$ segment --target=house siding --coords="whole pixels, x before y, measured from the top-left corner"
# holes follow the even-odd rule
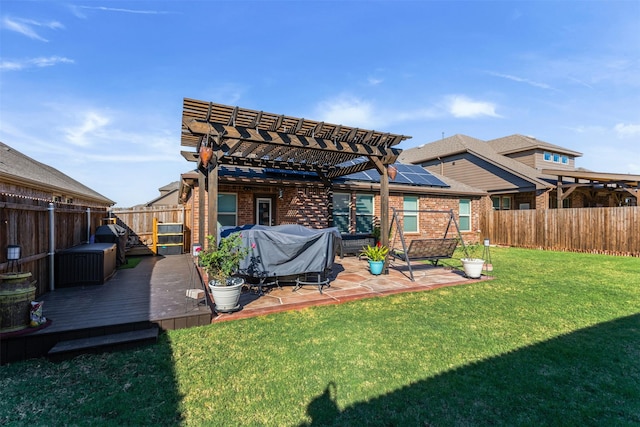
[[[507,172],[503,169],[468,153],[448,157],[441,163],[438,161],[432,161],[421,164],[428,170],[446,176],[473,187],[491,192],[492,191],[531,191],[533,188],[530,182],[516,176]]]

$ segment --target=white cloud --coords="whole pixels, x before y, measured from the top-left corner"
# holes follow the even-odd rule
[[[496,113],[496,105],[492,103],[483,101],[477,101],[462,95],[452,95],[445,98],[446,109],[452,116],[459,118],[474,118],[484,116],[494,117],[498,118],[502,116]]]
[[[317,108],[319,118],[326,122],[336,124],[343,124],[346,126],[353,126],[366,128],[370,128],[380,124],[380,121],[376,119],[372,104],[363,100],[350,96],[344,95],[339,97],[321,102]]]
[[[489,74],[498,77],[510,80],[517,82],[525,83],[532,86],[544,89],[555,90],[551,86],[545,83],[538,82],[525,78],[507,74],[503,74],[494,72],[489,72]]]
[[[614,126],[614,130],[619,138],[625,138],[637,136],[640,136],[640,125],[630,124],[619,123]]]
[[[86,147],[92,145],[94,138],[98,137],[102,138],[105,134],[103,130],[110,123],[110,119],[107,117],[95,112],[87,112],[82,119],[82,123],[74,127],[64,129],[64,132],[68,141],[73,145]]]
[[[0,28],[19,33],[29,38],[45,42],[48,42],[48,40],[36,32],[35,27],[54,29],[63,29],[64,27],[61,23],[56,21],[42,22],[29,19],[4,17],[0,22]]]
[[[0,70],[17,71],[34,67],[38,67],[39,68],[52,66],[63,63],[74,63],[74,60],[68,58],[56,56],[50,57],[41,57],[22,60],[6,60],[0,61]]]
[[[368,84],[372,86],[376,86],[382,83],[384,80],[382,79],[371,77],[367,79]]]
[[[96,10],[100,11],[111,12],[125,13],[136,14],[167,14],[171,12],[152,10],[132,9],[116,8],[101,6],[75,6],[76,9]]]

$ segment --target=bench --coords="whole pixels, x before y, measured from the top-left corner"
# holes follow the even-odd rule
[[[342,260],[345,254],[354,254],[359,255],[363,248],[368,245],[373,246],[375,245],[375,237],[370,234],[341,234],[342,239],[340,249],[340,256]]]
[[[406,262],[408,266],[412,282],[414,279],[411,267],[411,261],[430,261],[433,265],[437,265],[440,259],[448,259],[452,257],[457,246],[458,240],[454,238],[439,238],[437,239],[416,239],[411,241],[406,253],[400,249],[392,249],[389,254],[392,258],[396,258]]]

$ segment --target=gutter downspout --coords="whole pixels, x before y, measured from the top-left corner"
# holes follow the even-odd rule
[[[49,290],[54,292],[55,288],[55,264],[54,260],[55,250],[55,235],[54,208],[54,203],[49,203],[48,212],[49,210],[49,254],[48,252],[49,260]]]

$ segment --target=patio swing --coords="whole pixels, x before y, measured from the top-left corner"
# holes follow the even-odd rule
[[[462,246],[464,251],[468,257],[468,251],[461,234],[453,212],[453,210],[397,210],[392,207],[393,213],[389,229],[391,234],[394,231],[392,240],[390,246],[389,256],[393,259],[398,259],[406,262],[409,270],[411,280],[415,282],[411,262],[413,261],[429,261],[436,267],[440,259],[451,259],[459,241]],[[409,212],[413,214],[423,213],[430,214],[444,214],[448,215],[448,221],[442,238],[424,238],[412,239],[407,247],[400,215],[404,217],[404,212]],[[453,223],[457,232],[457,237],[447,237]],[[398,245],[398,236],[401,246]]]

